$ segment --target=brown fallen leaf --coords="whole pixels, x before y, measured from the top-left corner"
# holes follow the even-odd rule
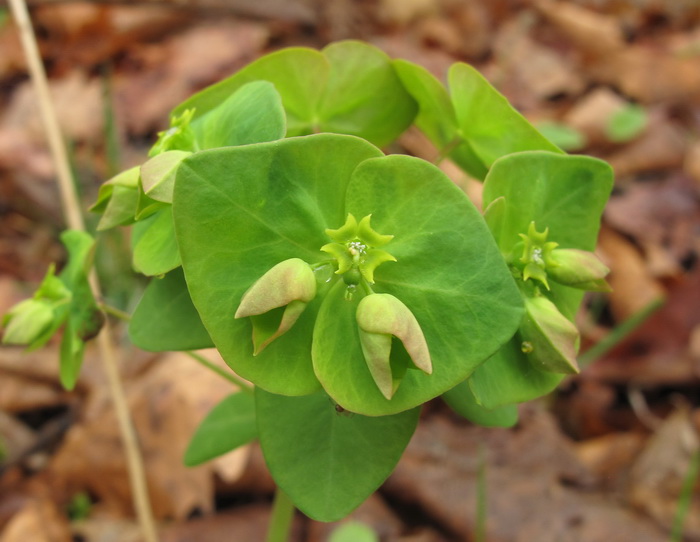
[[[0,535],[0,542],[71,542],[72,538],[67,520],[56,508],[50,500],[30,500],[8,523]]]
[[[238,541],[263,541],[267,532],[270,512],[270,507],[265,504],[253,504],[234,508],[221,513],[206,517],[198,518],[185,522],[174,523],[163,529],[161,536],[161,542],[190,542],[195,540],[199,542],[221,542],[225,540]],[[288,542],[303,542],[303,526],[306,520],[297,512]]]
[[[640,251],[624,237],[609,227],[603,227],[600,232],[598,246],[602,257],[611,270],[610,275],[606,278],[611,286],[612,291],[609,295],[610,306],[616,321],[621,322],[648,306],[651,302],[665,295],[665,291],[658,280],[652,276]]]
[[[691,334],[696,326],[700,325],[700,313],[693,301],[700,298],[700,268],[695,267],[668,288],[663,305],[658,309],[601,359],[586,369],[590,377],[610,383],[628,384],[633,382],[640,386],[686,386],[697,378],[697,363],[694,359],[690,348]],[[650,291],[641,286],[639,296],[648,296]],[[630,281],[633,282],[639,278],[630,274]],[[632,288],[628,288],[628,295],[633,296],[634,292]],[[625,302],[628,308],[632,306],[631,299]],[[627,288],[624,284],[619,284],[620,288]],[[611,302],[616,292],[611,294]]]
[[[547,0],[536,0],[535,6],[549,21],[555,25],[582,50],[592,55],[599,56],[609,55],[615,51],[623,48],[625,44],[623,33],[617,18],[611,15],[600,13],[570,2]]]
[[[680,279],[683,265],[697,249],[697,229],[700,224],[700,206],[695,197],[694,188],[685,177],[676,176],[655,182],[635,183],[623,184],[616,194],[609,200],[605,213],[606,223],[617,230],[633,239],[642,249],[649,273],[654,277]]]
[[[652,115],[648,127],[641,136],[607,157],[618,178],[628,177],[641,172],[668,169],[680,168],[684,161],[687,145],[687,138],[685,132],[677,125],[662,117]]]
[[[105,5],[97,3],[79,2],[77,3],[55,3],[38,6],[33,13],[34,24],[40,31],[43,56],[51,61],[52,75],[59,76],[78,67],[88,69],[111,60],[135,44],[161,39],[169,33],[175,32],[192,21],[192,17],[185,11],[152,6]]]
[[[231,383],[202,367],[183,353],[173,353],[165,356],[137,381],[132,384],[128,392],[129,403],[144,455],[151,499],[155,515],[160,518],[184,518],[194,510],[209,512],[213,509],[213,478],[211,464],[189,469],[183,463],[184,452],[198,424],[213,406],[232,391]],[[84,422],[71,428],[62,446],[52,459],[48,473],[55,491],[64,498],[81,490],[87,490],[97,498],[99,508],[108,509],[119,515],[131,514],[131,496],[121,442],[111,404],[99,395],[94,395],[89,403]]]
[[[629,470],[635,459],[641,451],[647,437],[642,432],[613,432],[601,436],[583,441],[576,445],[577,456],[590,470],[596,474],[604,487],[619,491],[629,475]]]
[[[589,75],[594,81],[611,85],[619,89],[625,95],[644,104],[689,101],[696,103],[700,96],[700,57],[677,57],[671,53],[642,44],[629,46],[602,56],[589,66]]]
[[[509,430],[493,430],[448,421],[438,416],[422,421],[397,468],[384,487],[384,491],[400,502],[418,503],[429,517],[454,534],[457,540],[470,540],[476,523],[478,492],[477,476],[482,464],[486,470],[486,493],[487,541],[496,542],[587,540],[662,542],[668,538],[652,522],[619,505],[605,495],[594,490],[592,475],[578,460],[571,444],[560,433],[551,416],[538,405],[530,405],[521,412],[521,420],[516,428]]]
[[[631,470],[627,495],[633,505],[643,510],[665,527],[670,528],[677,512],[681,489],[688,472],[692,455],[700,450],[700,437],[696,431],[687,409],[680,409],[665,420],[647,444]],[[692,496],[690,505],[683,528],[683,535],[689,539],[697,539],[700,535],[700,493],[696,490]]]
[[[221,22],[197,25],[162,42],[136,49],[130,55],[130,61],[139,68],[131,72],[125,71],[115,74],[114,86],[115,115],[120,118],[126,131],[142,134],[167,126],[170,109],[206,85],[213,83],[233,73],[244,65],[259,56],[268,39],[268,31],[265,26],[254,22],[235,22],[225,20]]]
[[[696,189],[700,192],[700,141],[695,141],[688,147],[683,164],[683,171],[694,180]]]
[[[607,127],[614,114],[622,110],[627,103],[624,99],[607,87],[598,86],[589,92],[574,104],[562,119],[565,124],[579,131],[585,135],[588,142],[592,145],[609,144],[607,133]]]
[[[98,79],[89,77],[82,69],[74,69],[63,77],[49,81],[52,99],[62,133],[70,141],[81,141],[100,140],[103,130],[104,117],[101,84]],[[45,128],[37,106],[37,97],[32,83],[28,82],[17,87],[12,96],[12,100],[5,110],[0,126],[0,131],[8,130],[21,132],[27,143],[33,145],[46,144]]]
[[[6,464],[12,463],[18,456],[22,452],[34,444],[36,440],[35,432],[24,423],[0,409],[0,450],[3,452],[0,455],[0,473],[4,469]]]
[[[538,44],[532,35],[536,32],[525,15],[506,22],[500,26],[493,42],[493,51],[498,61],[499,68],[504,72],[505,80],[500,81],[499,86],[519,107],[528,102],[538,105],[547,99],[556,96],[576,97],[583,90],[585,83],[578,68],[558,50]],[[530,95],[527,100],[521,95]]]

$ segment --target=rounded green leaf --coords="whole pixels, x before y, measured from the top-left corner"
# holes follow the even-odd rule
[[[554,390],[565,376],[537,369],[522,350],[522,338],[517,335],[483,364],[477,368],[468,381],[477,401],[486,409],[496,409],[505,405],[529,401],[547,394]]]
[[[342,41],[328,46],[322,51],[298,47],[284,49],[265,56],[248,65],[229,78],[205,89],[180,105],[173,112],[174,116],[188,109],[195,108],[195,118],[208,113],[246,83],[254,81],[270,81],[280,94],[287,118],[287,137],[326,131],[360,136],[377,145],[384,145],[393,140],[411,124],[416,110],[415,102],[402,86],[393,69],[389,58],[377,48],[358,41]]]
[[[198,427],[189,444],[184,457],[185,466],[196,466],[233,450],[254,440],[257,436],[257,428],[255,416],[255,403],[252,393],[238,392],[226,397],[213,408]]]
[[[326,83],[330,66],[323,54],[316,50],[300,47],[284,49],[264,56],[227,78],[199,92],[175,108],[171,115],[180,114],[188,109],[194,109],[196,118],[212,110],[227,99],[234,92],[247,83],[262,80],[272,82],[280,95],[287,115],[287,125],[288,135],[297,135],[301,133],[309,133],[309,127],[316,121],[317,105]]]
[[[328,396],[323,392],[301,397],[287,397],[268,393],[256,387],[255,400],[260,442],[266,462],[275,481],[301,511],[313,519],[321,521],[336,521],[346,516],[378,488],[390,474],[399,460],[415,429],[419,416],[418,408],[392,416],[368,417],[337,410]]]
[[[518,412],[517,405],[513,404],[506,405],[492,409],[486,408],[479,403],[470,387],[469,380],[459,384],[442,395],[443,400],[457,413],[473,423],[486,427],[512,427],[518,422]]]
[[[97,200],[90,210],[102,214],[97,227],[97,231],[103,231],[121,225],[126,225],[134,222],[139,198],[139,183],[140,167],[134,167],[120,173],[106,182],[100,187]]]
[[[135,270],[149,276],[155,276],[164,274],[180,266],[180,257],[175,237],[171,204],[166,206],[147,218],[136,223],[133,228],[132,240],[133,266]]]
[[[417,111],[416,103],[406,90],[397,76],[390,58],[378,48],[359,41],[341,41],[328,46],[321,51],[330,63],[330,71],[325,92],[319,104],[319,130],[360,136],[379,146],[383,146],[391,142],[412,123]]]
[[[416,126],[424,132],[437,148],[441,156],[448,156],[462,168],[476,178],[482,179],[486,174],[488,170],[485,164],[475,153],[468,139],[463,137],[457,119],[456,112],[449,94],[443,84],[425,68],[411,62],[399,59],[394,61],[394,66],[397,73],[408,92],[412,95],[418,104],[418,113],[415,119]]]
[[[280,96],[273,84],[267,81],[255,81],[242,86],[218,106],[192,122],[192,128],[200,150],[228,146],[235,146],[276,140],[284,137],[286,130],[285,113]]]
[[[202,349],[214,346],[191,300],[182,270],[178,267],[161,278],[155,278],[151,280],[133,314],[128,327],[129,338],[134,345],[146,351],[173,351]]]
[[[249,318],[234,319],[234,315],[247,289],[276,264],[291,258],[299,258],[312,264],[329,258],[319,249],[329,241],[325,228],[336,227],[345,221],[345,192],[352,172],[364,159],[381,156],[381,151],[364,141],[350,136],[320,134],[274,142],[200,152],[182,162],[175,185],[174,202],[175,227],[188,287],[202,320],[223,357],[237,373],[271,392],[292,395],[311,393],[319,388],[311,362],[312,332],[322,293],[309,303],[291,330],[273,341],[258,356],[253,356],[252,325]]]
[[[549,230],[547,241],[557,242],[559,248],[575,248],[591,252],[595,247],[602,212],[612,189],[613,171],[607,163],[591,157],[563,155],[534,151],[513,154],[502,158],[494,164],[484,183],[483,204],[486,208],[496,199],[503,197],[502,208],[499,212],[498,229],[496,239],[502,253],[507,257],[521,240],[519,234],[526,234],[533,220],[538,231]],[[552,283],[551,290],[552,299],[564,315],[571,319],[579,305],[582,295],[580,291]]]
[[[373,290],[378,293],[389,293],[402,301],[416,318],[425,336],[432,361],[433,372],[429,375],[417,370],[408,370],[392,399],[388,401],[375,385],[362,354],[355,321],[356,305],[361,297],[358,292],[351,301],[346,301],[344,288],[339,282],[326,297],[319,313],[314,332],[313,356],[316,373],[326,391],[346,409],[368,415],[385,415],[411,408],[443,393],[468,377],[472,371],[514,334],[523,314],[521,297],[482,217],[466,196],[436,167],[420,159],[404,156],[389,156],[365,161],[355,170],[347,192],[347,212],[357,216],[372,215],[372,228],[395,237],[382,248],[391,253],[398,261],[384,264],[375,271]],[[400,348],[392,348],[392,355],[408,355]]]
[[[461,135],[469,143],[475,154],[486,167],[490,168],[496,159],[506,155],[522,151],[539,150],[561,153],[563,152],[543,136],[473,67],[463,63],[454,63],[448,73],[449,87]]]
[[[192,152],[175,150],[170,150],[159,154],[145,162],[140,169],[142,186],[146,195],[157,201],[165,203],[172,203],[172,193],[176,172],[180,162]]]

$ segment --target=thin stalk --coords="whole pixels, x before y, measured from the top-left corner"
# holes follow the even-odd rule
[[[267,535],[266,542],[287,542],[290,534],[295,508],[293,503],[289,497],[277,486]]]
[[[461,136],[457,136],[452,140],[441,150],[437,158],[435,159],[434,164],[438,165],[444,161],[449,155],[449,154],[465,141]]]
[[[683,527],[692,502],[694,486],[696,481],[700,475],[700,449],[696,449],[691,458],[687,474],[683,481],[670,538],[671,542],[681,542],[683,538]]]
[[[653,301],[630,317],[612,330],[609,334],[581,355],[578,359],[581,368],[586,367],[604,355],[618,344],[637,328],[658,309],[664,304],[664,299],[660,298]]]
[[[56,167],[62,206],[67,226],[71,229],[85,231],[85,226],[71,172],[70,164],[50,94],[46,75],[39,52],[25,0],[9,0],[9,4],[18,27],[31,78],[36,91],[49,145]],[[110,395],[113,401],[116,415],[124,447],[135,508],[139,519],[143,536],[146,542],[158,542],[157,534],[149,500],[144,467],[138,446],[138,439],[131,419],[125,394],[120,378],[111,330],[108,321],[96,339],[107,377]],[[93,269],[90,275],[90,283],[94,297],[100,300],[101,292],[97,277]]]
[[[242,379],[231,373],[217,366],[196,352],[190,351],[186,351],[185,353],[202,365],[232,383],[246,393],[253,393],[253,387]]]
[[[487,497],[486,462],[486,455],[484,446],[482,445],[479,450],[479,462],[477,474],[476,497],[476,510],[475,533],[474,538],[475,542],[486,542]]]
[[[124,322],[129,322],[131,319],[131,315],[128,313],[110,305],[104,303],[100,303],[99,306],[101,310],[105,313],[114,317]]]

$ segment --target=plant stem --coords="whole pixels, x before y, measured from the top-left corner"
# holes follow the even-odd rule
[[[85,231],[85,226],[72,176],[70,165],[55,111],[51,98],[46,75],[39,52],[25,0],[10,0],[9,4],[16,22],[18,26],[30,73],[36,92],[51,151],[57,170],[57,176],[64,216],[68,227],[76,230]],[[131,419],[125,394],[120,378],[111,330],[107,321],[96,339],[107,376],[108,384],[125,450],[131,487],[133,493],[135,507],[140,523],[145,542],[157,542],[157,534],[149,500],[144,467],[138,446],[137,436]],[[95,298],[100,300],[101,294],[97,277],[93,269],[89,278],[92,291]]]
[[[696,449],[691,458],[688,470],[683,482],[670,537],[671,542],[681,542],[683,538],[683,526],[692,502],[693,492],[696,480],[700,474],[700,449]]]
[[[277,486],[267,535],[266,542],[287,542],[290,532],[295,509],[294,505],[289,497]]]
[[[112,316],[122,321],[127,322],[131,321],[131,315],[128,313],[110,305],[104,303],[100,303],[99,306],[100,309],[107,314]]]
[[[479,449],[479,460],[477,473],[476,498],[476,517],[474,538],[475,542],[486,542],[487,499],[486,459],[486,452],[483,443]]]
[[[246,393],[253,393],[253,387],[242,379],[231,373],[217,366],[196,352],[190,351],[186,351],[185,353],[205,367],[232,383]]]
[[[579,366],[583,368],[589,365],[604,355],[623,340],[657,310],[663,305],[665,301],[662,297],[654,300],[616,327],[601,340],[578,357]]]
[[[457,136],[447,144],[440,152],[437,158],[435,159],[434,164],[438,165],[448,157],[451,152],[464,142],[464,140],[461,136]]]

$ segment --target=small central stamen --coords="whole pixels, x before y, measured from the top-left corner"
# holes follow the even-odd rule
[[[540,265],[544,265],[543,255],[543,251],[541,247],[537,247],[533,249],[532,254],[532,260],[536,263]]]
[[[354,256],[358,256],[364,255],[367,251],[367,246],[359,241],[353,241],[348,244],[348,249],[350,253]]]

